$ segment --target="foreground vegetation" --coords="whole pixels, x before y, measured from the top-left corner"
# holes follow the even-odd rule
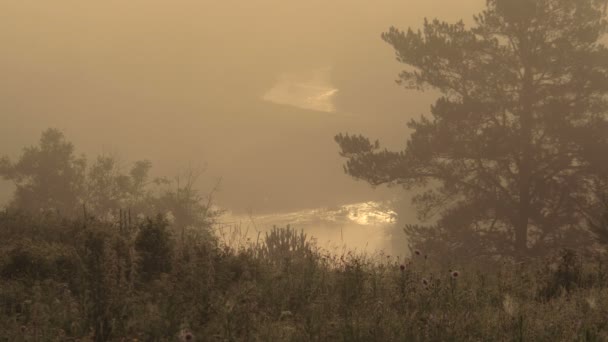
[[[151,162],[141,159],[126,170],[118,158],[104,154],[94,159],[76,155],[74,146],[56,128],[44,131],[38,145],[25,148],[17,159],[0,156],[0,177],[16,186],[13,196],[0,219],[0,340],[11,341],[95,340],[192,341],[422,341],[583,341],[608,340],[607,315],[606,258],[595,244],[608,245],[608,138],[608,48],[602,43],[608,29],[607,0],[490,0],[469,29],[462,22],[425,21],[421,30],[392,28],[381,37],[395,49],[397,59],[408,67],[398,78],[407,89],[436,89],[441,95],[427,116],[409,122],[411,133],[404,150],[392,152],[362,135],[339,134],[335,137],[348,175],[376,186],[386,184],[421,190],[412,199],[422,224],[406,226],[407,238],[417,249],[407,261],[380,253],[366,256],[345,250],[327,251],[317,247],[306,235],[288,228],[276,228],[255,242],[246,240],[243,235],[214,231],[222,211],[213,210],[212,193],[205,200],[194,187],[201,170],[191,170],[172,178],[150,176]]]
[[[5,212],[0,217],[0,237],[3,242],[0,252],[0,339],[6,341],[115,341],[128,340],[157,341],[189,340],[206,341],[413,341],[435,340],[538,341],[591,341],[607,339],[608,291],[606,287],[606,259],[600,255],[580,255],[574,250],[563,250],[548,259],[526,262],[469,260],[449,265],[434,262],[433,251],[416,251],[405,261],[384,254],[362,255],[344,250],[326,251],[319,248],[304,234],[290,228],[275,228],[259,240],[236,244],[234,239],[206,230],[177,230],[163,217],[135,220],[130,224],[122,219],[115,223],[95,219],[67,220],[51,213],[36,216]]]

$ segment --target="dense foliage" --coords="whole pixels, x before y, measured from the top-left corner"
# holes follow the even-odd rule
[[[63,133],[56,129],[47,129],[42,134],[38,145],[25,148],[16,162],[7,157],[0,158],[0,176],[14,184],[16,189],[13,197],[8,206],[9,210],[17,210],[32,214],[44,212],[54,212],[63,217],[75,218],[83,215],[110,218],[115,217],[119,219],[123,228],[137,215],[154,216],[159,213],[169,213],[176,226],[183,231],[192,227],[199,228],[210,225],[220,212],[212,207],[211,195],[204,199],[196,188],[196,182],[201,170],[189,169],[171,180],[165,177],[151,177],[152,162],[145,160],[135,161],[127,171],[118,158],[108,155],[97,156],[92,163],[83,155],[77,157],[73,144],[67,140]]]
[[[94,219],[66,220],[53,214],[33,215],[5,212],[0,215],[0,237],[4,242],[0,248],[0,341],[119,341],[136,339],[146,341],[393,341],[527,340],[540,341],[607,340],[608,296],[606,258],[585,256],[566,250],[549,258],[524,264],[506,262],[475,264],[437,263],[432,251],[416,252],[406,261],[382,254],[364,255],[338,250],[330,252],[318,248],[306,235],[291,228],[275,228],[258,242],[230,246],[199,232],[189,230],[183,244],[180,231],[160,218],[136,220],[129,231],[120,229],[120,223]]]

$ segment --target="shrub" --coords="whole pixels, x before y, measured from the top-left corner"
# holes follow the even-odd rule
[[[27,282],[40,281],[47,279],[52,279],[66,283],[70,282],[79,271],[79,267],[73,256],[64,246],[40,241],[33,241],[28,238],[17,243],[11,247],[3,258],[4,262],[1,267],[0,273],[4,279],[22,280]]]
[[[309,256],[313,254],[314,243],[302,230],[299,232],[287,225],[285,228],[281,228],[274,226],[271,231],[266,233],[265,239],[262,248],[261,253],[263,257],[275,264],[287,266],[295,259],[300,259]]]
[[[173,249],[170,233],[168,230],[168,222],[164,219],[162,215],[158,215],[155,219],[149,219],[140,226],[135,242],[135,248],[139,256],[139,273],[144,283],[157,278],[163,273],[167,273],[171,271],[171,260]]]

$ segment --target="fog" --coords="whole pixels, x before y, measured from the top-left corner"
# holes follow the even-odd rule
[[[153,162],[155,174],[173,175],[190,166],[206,168],[199,185],[205,191],[222,178],[215,202],[233,212],[267,214],[385,199],[399,190],[374,189],[345,175],[333,136],[340,132],[360,133],[380,140],[389,147],[403,147],[407,136],[406,121],[428,111],[435,94],[404,91],[394,81],[402,67],[395,61],[393,49],[379,38],[391,26],[402,28],[421,26],[424,17],[468,21],[484,6],[484,0],[450,1],[358,1],[330,0],[284,1],[274,0],[236,1],[139,0],[86,2],[81,1],[8,0],[0,3],[0,119],[0,154],[16,157],[23,147],[35,144],[42,130],[49,127],[60,128],[81,154],[111,153],[126,162],[147,158]],[[7,201],[13,189],[3,182],[0,200]]]
[[[0,0],[0,341],[465,341],[472,340],[565,341],[608,340],[607,309],[608,233],[608,0]]]

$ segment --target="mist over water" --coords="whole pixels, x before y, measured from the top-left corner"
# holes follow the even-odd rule
[[[608,0],[66,0],[0,0],[0,341],[580,341],[607,341],[608,185]]]
[[[232,213],[228,213],[222,217],[220,225],[222,234],[226,234],[226,239],[231,239],[230,233],[236,233],[233,239],[245,236],[252,242],[263,241],[264,235],[274,227],[284,227],[288,225],[297,231],[301,230],[316,241],[318,246],[330,251],[341,250],[345,248],[367,253],[372,253],[383,251],[397,255],[405,255],[406,246],[401,250],[392,250],[391,241],[396,233],[394,226],[398,214],[392,210],[390,201],[380,202],[371,201],[359,203],[348,204],[331,208],[320,208],[308,209],[290,212],[261,215],[236,215]]]
[[[420,26],[425,16],[469,20],[485,1],[479,0],[454,3],[437,0],[415,3],[387,0],[372,3],[365,1],[321,1],[287,2],[274,0],[246,1],[109,1],[90,3],[69,0],[47,1],[5,1],[0,4],[0,74],[0,155],[17,156],[24,147],[35,145],[43,129],[58,127],[75,146],[77,152],[92,157],[105,153],[119,157],[125,168],[135,160],[148,159],[153,162],[153,176],[174,176],[193,166],[206,169],[197,185],[203,193],[209,191],[220,178],[222,183],[214,198],[218,205],[240,215],[263,215],[368,202],[389,200],[399,190],[374,189],[345,175],[333,136],[340,132],[360,133],[381,140],[389,148],[403,148],[407,134],[406,121],[428,111],[435,94],[407,92],[393,83],[402,67],[394,59],[393,50],[379,38],[390,26]],[[9,200],[14,187],[0,181],[0,203]],[[328,233],[334,240],[338,230],[329,225]],[[360,241],[374,240],[365,234]]]

